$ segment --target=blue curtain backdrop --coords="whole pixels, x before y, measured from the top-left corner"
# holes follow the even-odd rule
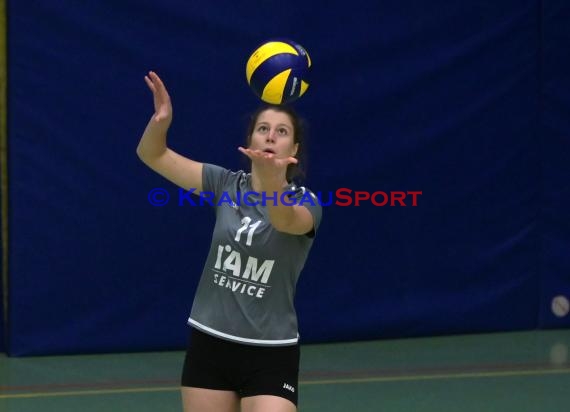
[[[554,317],[550,306],[555,296],[570,296],[570,165],[570,59],[565,45],[570,44],[570,31],[568,27],[570,16],[570,3],[563,1],[545,1],[542,6],[543,24],[543,49],[542,70],[543,84],[539,101],[541,118],[542,181],[543,199],[541,203],[542,228],[541,281],[541,310],[539,327],[569,327],[568,317]]]
[[[70,1],[8,0],[9,68],[10,283],[9,354],[16,355],[181,349],[188,333],[185,324],[210,240],[214,214],[206,207],[177,206],[177,188],[144,166],[135,156],[135,148],[153,109],[151,95],[142,79],[149,69],[157,71],[169,87],[174,107],[174,121],[169,134],[169,146],[186,156],[236,169],[248,166],[236,148],[244,142],[246,119],[259,103],[245,83],[245,61],[255,46],[272,37],[290,37],[306,47],[314,64],[309,92],[294,105],[309,121],[308,187],[325,195],[340,188],[365,191],[422,191],[416,206],[380,207],[370,205],[324,207],[323,222],[298,287],[297,305],[303,342],[315,342],[482,332],[570,326],[570,317],[555,317],[550,308],[553,296],[570,294],[570,230],[564,205],[568,203],[569,70],[568,53],[568,8],[562,0],[447,1],[347,2],[264,1],[212,2],[126,0]],[[165,207],[153,207],[146,198],[152,188],[165,188],[172,198]]]

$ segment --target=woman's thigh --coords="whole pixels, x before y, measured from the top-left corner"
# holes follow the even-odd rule
[[[238,412],[240,408],[239,398],[235,392],[231,391],[213,390],[209,389],[186,387],[181,388],[183,408],[184,412]]]
[[[259,396],[244,397],[241,401],[241,412],[265,412],[269,411],[274,412],[296,412],[297,409],[294,403],[284,398],[276,396],[266,395],[257,395]]]

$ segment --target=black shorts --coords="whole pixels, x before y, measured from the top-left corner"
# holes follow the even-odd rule
[[[297,405],[298,397],[298,381],[300,352],[299,345],[272,347],[247,345],[228,341],[206,334],[192,327],[190,341],[186,354],[181,382],[182,386],[231,391],[236,392],[240,398],[259,395],[273,395],[287,399]]]

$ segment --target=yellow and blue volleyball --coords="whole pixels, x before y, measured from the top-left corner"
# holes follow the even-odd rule
[[[311,60],[306,50],[295,41],[280,39],[265,42],[254,51],[249,58],[246,65],[246,78],[249,86],[260,99],[265,102],[278,105],[292,102],[300,97],[305,93],[309,86],[308,76],[311,65]]]

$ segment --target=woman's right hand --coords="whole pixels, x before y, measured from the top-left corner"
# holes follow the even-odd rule
[[[172,120],[172,106],[170,97],[163,82],[155,72],[151,71],[145,78],[145,82],[153,94],[154,106],[155,112],[152,119],[157,122],[165,122],[169,125]]]
[[[155,112],[148,123],[137,147],[136,151],[140,159],[147,165],[170,181],[187,190],[193,188],[202,191],[202,172],[203,164],[181,155],[175,152],[167,147],[167,133],[172,120],[172,107],[170,97],[162,81],[155,72],[151,71],[145,77],[145,81],[153,94]]]

